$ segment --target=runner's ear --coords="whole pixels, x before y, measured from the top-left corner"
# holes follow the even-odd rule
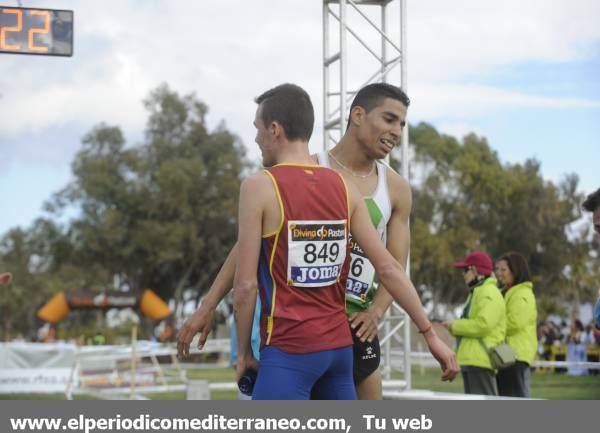
[[[359,106],[354,106],[356,107],[353,107],[350,113],[350,120],[353,125],[357,127],[361,125],[362,121],[363,118],[366,113],[366,112],[363,107]]]
[[[285,133],[285,131],[281,124],[275,121],[272,121],[269,127],[270,132],[272,133],[275,138],[280,138],[287,137]]]

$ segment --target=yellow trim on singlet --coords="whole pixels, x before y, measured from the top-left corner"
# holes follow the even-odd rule
[[[277,183],[273,175],[267,170],[264,171],[272,180],[276,193],[281,213],[281,221],[278,230],[274,233],[263,237],[275,236],[269,264],[269,272],[272,280],[273,288],[271,303],[271,311],[267,321],[267,339],[265,344],[269,345],[272,334],[274,319],[275,304],[277,287],[275,279],[273,275],[273,263],[280,233],[284,222],[284,210],[280,193]]]
[[[279,227],[274,232],[262,235],[262,239],[267,238],[275,235],[280,232],[283,225],[284,217],[284,213],[282,201],[278,186],[277,185],[276,181],[272,174],[267,170],[264,170],[265,174],[267,174],[270,178],[273,183],[279,204],[281,217]]]

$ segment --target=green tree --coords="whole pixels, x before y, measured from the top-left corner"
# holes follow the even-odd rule
[[[36,315],[37,310],[57,291],[62,290],[69,291],[76,287],[88,287],[101,279],[103,270],[98,266],[91,268],[83,268],[73,253],[73,247],[68,235],[54,222],[48,219],[39,218],[27,229],[17,228],[10,230],[0,240],[0,269],[10,270],[15,277],[10,285],[0,287],[0,310],[2,337],[7,340],[19,334],[35,338],[35,332],[41,323]]]
[[[512,250],[521,252],[527,257],[534,276],[537,296],[568,298],[565,291],[574,292],[568,287],[581,287],[578,291],[587,296],[590,290],[594,258],[591,254],[590,245],[569,235],[569,225],[580,217],[579,205],[583,196],[577,191],[578,178],[574,175],[567,176],[558,186],[543,179],[538,161],[529,159],[522,164],[503,164],[484,138],[469,134],[459,141],[453,137],[439,133],[430,125],[422,123],[410,129],[410,141],[414,146],[415,157],[412,170],[414,206],[411,218],[412,232],[411,266],[413,278],[418,286],[431,290],[435,302],[458,303],[464,300],[464,284],[459,274],[451,266],[452,262],[463,257],[469,250],[483,249],[495,257]]]
[[[2,340],[10,340],[19,329],[15,329],[23,319],[23,310],[21,307],[27,300],[27,292],[34,289],[31,279],[24,280],[20,279],[15,279],[7,285],[0,286],[0,312],[2,331]],[[23,230],[17,228],[9,231],[0,241],[0,269],[9,270],[15,275],[19,276],[24,275],[29,275],[29,258],[26,234]]]
[[[195,95],[180,96],[163,84],[151,93],[144,103],[149,113],[144,143],[128,147],[119,127],[100,124],[84,137],[82,147],[72,164],[75,180],[54,197],[48,208],[57,211],[70,207],[78,207],[82,212],[69,226],[69,237],[73,244],[73,261],[83,268],[101,267],[106,273],[94,282],[101,287],[110,286],[113,275],[118,275],[134,289],[152,288],[164,299],[181,298],[183,289],[204,290],[212,274],[235,241],[237,200],[241,175],[247,166],[241,141],[221,124],[212,132],[208,131],[205,120],[207,108]]]

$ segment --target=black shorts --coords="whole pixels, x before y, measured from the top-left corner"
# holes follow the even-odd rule
[[[359,384],[376,370],[378,369],[380,362],[380,347],[378,337],[376,335],[372,342],[361,342],[354,332],[356,330],[351,330],[353,338],[353,376],[355,385]]]

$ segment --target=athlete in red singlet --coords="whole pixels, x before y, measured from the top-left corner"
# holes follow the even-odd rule
[[[352,344],[350,333],[344,325],[347,321],[344,308],[345,290],[342,275],[347,273],[349,255],[347,237],[348,206],[346,189],[340,176],[331,170],[311,165],[278,165],[267,170],[280,201],[280,211],[283,216],[279,230],[263,237],[259,265],[259,283],[262,308],[261,345],[272,345],[290,353],[305,353],[308,347],[311,352],[338,348]]]

